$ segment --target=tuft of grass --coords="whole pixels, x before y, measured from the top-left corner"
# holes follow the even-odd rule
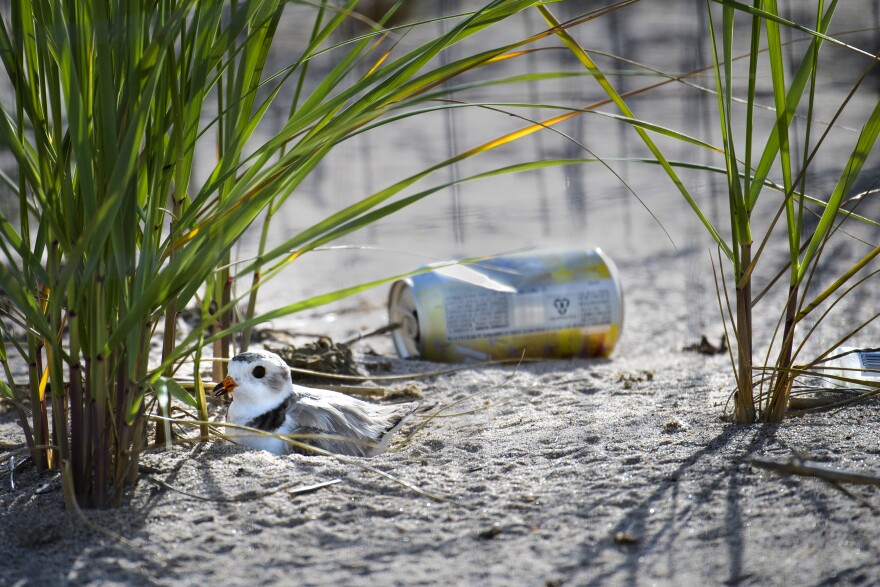
[[[867,113],[851,152],[821,154],[839,162],[840,176],[830,195],[816,199],[818,206],[811,207],[806,195],[808,171],[834,121],[817,140],[813,128],[816,89],[820,79],[820,52],[827,42],[841,44],[827,35],[838,2],[816,2],[815,22],[809,27],[780,18],[777,3],[773,1],[762,3],[760,8],[729,1],[719,1],[722,12],[722,53],[713,50],[720,118],[724,131],[734,241],[742,254],[733,258],[736,283],[737,341],[741,350],[736,409],[738,422],[749,422],[758,417],[768,422],[779,421],[785,416],[796,371],[794,367],[796,326],[819,305],[808,298],[807,289],[819,263],[822,251],[839,226],[851,216],[841,205],[850,193],[880,132],[880,100],[876,101],[872,112]],[[765,390],[762,382],[758,394],[751,394],[752,369],[751,342],[752,273],[780,215],[785,218],[785,234],[789,244],[788,288],[783,301],[781,342],[772,348],[774,353],[772,375]],[[737,136],[730,101],[736,90],[731,79],[732,44],[736,19],[744,12],[750,25],[749,83],[746,98],[745,159],[741,162],[735,157]],[[753,257],[751,220],[762,197],[764,183],[775,163],[781,178],[784,197],[781,205],[770,204],[770,210],[776,209],[774,220],[761,239],[761,244]],[[756,86],[761,70],[757,52],[762,38],[767,47],[770,88],[773,95],[777,123],[760,139],[752,121],[756,106]],[[810,35],[811,39],[788,78],[782,55],[783,42],[779,27],[787,27]],[[875,247],[865,259],[843,271],[830,288],[832,292],[853,281],[856,275],[880,250]],[[837,110],[835,121],[864,80],[864,74]],[[714,50],[718,43],[710,5],[708,10]],[[791,124],[800,109],[805,121],[799,128]],[[810,213],[820,218],[813,228],[804,220]],[[804,146],[802,154],[795,153],[792,146],[799,143]],[[867,64],[866,74],[877,61],[872,58]],[[739,175],[740,164],[746,172],[741,180]],[[756,163],[753,153],[762,153]],[[844,336],[849,338],[861,325]],[[838,271],[833,263],[827,269]]]
[[[708,232],[727,262],[735,300],[727,302],[727,314],[737,351],[733,370],[737,385],[734,410],[736,422],[779,421],[785,416],[795,377],[819,373],[815,366],[832,352],[833,346],[800,367],[795,364],[807,341],[831,309],[822,305],[838,295],[831,306],[866,280],[870,263],[880,255],[880,246],[870,242],[869,251],[853,265],[841,268],[839,261],[822,264],[836,275],[818,296],[807,294],[829,240],[843,236],[842,224],[855,221],[877,226],[877,220],[854,213],[863,195],[852,192],[880,133],[880,100],[873,98],[874,108],[861,114],[862,125],[849,152],[821,152],[822,143],[856,93],[869,94],[861,85],[878,61],[878,56],[829,35],[829,27],[839,1],[816,0],[813,23],[800,24],[781,17],[776,0],[747,4],[731,0],[706,0],[705,15],[708,21],[721,145],[713,146],[636,116],[607,77],[569,31],[559,27],[557,35],[623,114],[618,120],[631,126],[655,158],[634,162],[659,164]],[[865,59],[865,70],[842,101],[831,121],[820,135],[815,117],[817,87],[821,89],[820,54],[827,45],[852,52]],[[677,168],[697,169],[726,175],[729,234],[713,224],[676,173]],[[788,274],[788,287],[782,300],[779,324],[768,348],[764,366],[755,367],[752,310],[781,277]],[[765,250],[782,218],[789,250],[788,264],[755,296],[752,278]],[[669,161],[648,133],[709,148],[723,155],[723,167]],[[836,163],[840,174],[830,194],[810,194],[809,172],[817,155]],[[784,29],[806,35],[807,43],[788,73],[783,59]],[[773,96],[774,125],[766,130],[759,127],[757,113],[768,108],[755,99],[764,90]],[[744,90],[733,70],[741,59],[747,61],[747,83]],[[876,315],[846,331],[838,343],[842,344],[875,319]],[[547,5],[537,7],[551,27],[560,25]],[[796,341],[797,326],[809,317],[816,322]],[[762,234],[755,235],[755,219],[773,218]],[[733,54],[739,40],[750,47],[746,55]],[[664,75],[689,86],[692,72],[681,76]],[[755,369],[762,373],[755,388]],[[797,144],[804,145],[801,153],[794,151]],[[782,194],[782,198],[769,197],[767,193]]]
[[[353,136],[390,123],[403,124],[433,109],[463,106],[443,101],[450,82],[468,72],[471,87],[478,75],[498,63],[528,55],[530,45],[562,29],[594,18],[598,13],[503,46],[478,48],[455,59],[437,59],[448,48],[539,4],[538,0],[489,0],[467,13],[448,17],[448,30],[406,49],[397,43],[398,33],[435,24],[433,20],[391,25],[401,1],[373,21],[358,13],[358,0],[289,3],[281,0],[132,0],[21,0],[4,5],[0,20],[0,59],[11,89],[12,101],[0,103],[0,142],[15,158],[19,173],[2,179],[15,193],[15,216],[0,215],[0,280],[12,305],[0,323],[0,342],[12,342],[28,367],[28,398],[19,397],[3,350],[5,377],[0,393],[18,407],[26,440],[39,469],[60,469],[68,507],[117,507],[138,473],[139,454],[149,445],[148,422],[153,419],[159,446],[175,442],[169,420],[175,397],[198,415],[202,439],[211,435],[200,367],[202,348],[212,344],[214,357],[229,357],[233,334],[250,328],[280,315],[319,305],[388,281],[383,279],[255,315],[255,298],[262,283],[306,253],[441,190],[445,184],[402,197],[411,186],[439,170],[520,138],[511,135],[452,157],[378,191],[269,248],[264,232],[256,260],[232,266],[231,249],[258,220],[269,219],[337,146]],[[266,71],[281,17],[293,3],[310,10],[314,20],[303,48],[280,71]],[[194,302],[201,308],[202,324],[179,340],[176,313]],[[172,379],[182,361],[195,359],[193,394]],[[216,163],[204,179],[194,172],[195,154],[216,150]],[[263,117],[276,104],[288,112],[281,125],[268,129]],[[541,167],[523,162],[461,181]],[[151,341],[163,330],[161,358],[151,361]],[[331,64],[321,76],[312,76],[309,65],[322,59]],[[232,286],[247,278],[251,287],[236,297]],[[232,311],[244,300],[247,310],[239,321]],[[22,343],[12,336],[13,326],[27,333]],[[537,72],[508,82],[547,77]],[[216,362],[215,379],[222,374],[223,362]]]

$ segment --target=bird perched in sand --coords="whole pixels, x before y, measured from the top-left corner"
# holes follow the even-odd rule
[[[333,453],[354,456],[372,456],[383,452],[387,447],[391,437],[419,407],[419,402],[391,405],[380,405],[362,401],[334,391],[309,388],[292,383],[288,365],[277,355],[268,351],[258,350],[239,354],[231,360],[226,378],[214,388],[215,396],[232,394],[233,400],[227,412],[226,421],[280,435],[317,435],[314,437],[292,438],[297,441]],[[311,452],[274,437],[247,434],[237,429],[235,442],[277,454],[296,452],[306,454]]]

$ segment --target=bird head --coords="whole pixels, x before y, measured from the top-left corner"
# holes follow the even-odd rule
[[[214,388],[214,395],[217,396],[235,393],[235,397],[248,401],[268,399],[275,395],[285,395],[290,393],[291,387],[290,371],[286,363],[277,355],[268,351],[256,350],[239,354],[230,361],[227,377]]]

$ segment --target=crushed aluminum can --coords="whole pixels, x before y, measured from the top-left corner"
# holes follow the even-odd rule
[[[447,362],[527,357],[534,358],[608,357],[621,335],[623,320],[623,296],[616,266],[600,249],[501,256],[466,264],[451,264],[395,282],[391,287],[388,306],[389,322],[400,326],[392,332],[393,342],[400,357]]]

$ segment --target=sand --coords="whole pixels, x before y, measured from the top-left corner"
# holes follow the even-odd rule
[[[753,466],[753,456],[785,460],[797,456],[858,473],[880,474],[878,403],[792,418],[777,425],[738,426],[723,418],[734,384],[728,355],[706,356],[682,350],[704,334],[714,342],[723,334],[708,257],[715,251],[670,181],[655,166],[613,165],[658,217],[663,230],[611,173],[598,165],[551,170],[465,185],[454,194],[443,193],[347,239],[344,244],[376,247],[310,254],[265,288],[260,305],[265,311],[307,296],[402,272],[428,261],[548,246],[601,247],[619,264],[627,304],[622,341],[608,360],[553,360],[522,365],[472,368],[417,381],[426,402],[442,405],[466,399],[386,454],[368,460],[268,455],[220,441],[143,455],[144,474],[116,511],[64,512],[58,478],[25,464],[11,477],[8,461],[0,467],[0,585],[549,585],[868,585],[880,583],[879,497],[876,486],[833,486],[821,479],[783,476]],[[345,142],[302,187],[275,221],[270,247],[330,212],[448,156],[523,125],[509,116],[468,110],[453,136],[443,135],[447,121],[437,116]],[[577,31],[585,43],[674,72],[708,64],[705,23],[691,1],[674,4],[643,2]],[[634,109],[646,117],[718,144],[714,96],[677,86],[632,99]],[[383,325],[385,287],[327,309],[319,309],[269,326],[345,338]],[[637,156],[645,151],[633,133],[596,116],[559,127],[603,156]],[[818,117],[829,121],[864,64],[842,49],[829,49],[831,84],[820,88]],[[538,157],[587,156],[559,136],[548,134],[524,154],[502,149],[461,170],[461,176]],[[877,308],[875,293],[855,294],[813,337],[817,345],[826,344]],[[720,178],[682,172],[683,180],[721,230],[727,229],[725,188]],[[597,86],[584,84],[584,95],[571,96],[575,84],[564,79],[531,96],[520,86],[503,99],[587,105],[604,97]],[[397,359],[387,336],[354,345],[359,362],[389,361],[390,375],[435,370],[439,365]],[[858,127],[876,99],[858,94],[826,142],[830,153],[849,153]],[[756,356],[761,357],[777,320],[784,291],[755,310]],[[840,157],[822,155],[810,177],[812,191],[826,194],[839,174]],[[8,407],[0,405],[0,458],[21,445],[22,436]],[[836,30],[862,29],[867,2],[847,4]],[[763,284],[786,260],[783,236],[759,276]],[[540,17],[534,15],[503,30],[516,37],[541,29]],[[578,64],[558,51],[544,53],[551,62],[524,66],[577,69]],[[706,162],[706,152],[674,144],[674,158]],[[828,256],[852,259],[867,249],[851,240]],[[866,164],[864,189],[878,176],[878,152]],[[618,78],[622,91],[655,80]],[[859,342],[877,345],[877,326],[865,330]],[[254,253],[254,236],[235,252],[243,259]],[[873,36],[864,32],[846,38],[870,48]],[[774,215],[773,196],[755,219]],[[757,127],[771,129],[772,115],[762,115]],[[430,179],[434,184],[448,180],[445,171]],[[581,10],[560,5],[562,17]],[[712,87],[711,74],[696,80]]]
[[[669,278],[664,264],[651,260],[620,265],[628,285],[626,333],[612,359],[549,361],[525,365],[474,368],[419,381],[425,399],[442,405],[473,395],[451,411],[460,415],[434,419],[392,452],[370,459],[270,455],[219,442],[144,455],[145,473],[118,511],[64,512],[58,478],[23,466],[12,489],[7,465],[0,474],[0,583],[12,585],[73,584],[531,585],[874,584],[880,580],[876,487],[835,487],[820,479],[780,476],[749,464],[754,455],[785,460],[796,455],[847,470],[870,473],[880,469],[875,432],[880,421],[876,404],[790,419],[779,425],[738,426],[722,419],[731,386],[729,358],[685,352],[681,326],[687,312],[680,278]],[[436,365],[389,358],[392,374],[436,369]],[[4,443],[18,439],[11,412],[5,411],[0,429]],[[391,350],[385,338],[356,346]],[[667,312],[655,312],[657,297],[670,301]],[[300,494],[296,489],[339,480]]]

